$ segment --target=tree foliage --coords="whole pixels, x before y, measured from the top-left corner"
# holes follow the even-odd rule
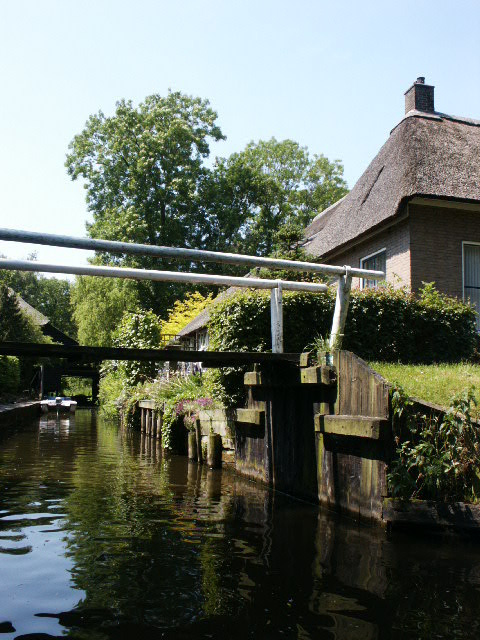
[[[66,165],[72,179],[84,178],[88,208],[93,215],[93,222],[87,225],[89,236],[140,243],[191,246],[196,223],[195,202],[199,182],[206,171],[202,160],[209,155],[209,142],[219,140],[224,137],[216,123],[217,115],[210,107],[208,101],[184,95],[179,92],[169,92],[167,96],[151,95],[135,108],[131,101],[118,101],[114,116],[107,117],[101,112],[90,117],[85,128],[71,143]],[[138,286],[144,307],[164,312],[179,295],[179,286],[150,284]],[[121,256],[114,259],[116,263],[147,268],[158,268],[158,260],[146,257]]]
[[[33,307],[49,318],[51,324],[72,338],[76,338],[77,330],[73,317],[73,310],[71,304],[71,284],[67,279],[47,278],[35,272],[5,271],[0,271],[0,283],[4,284],[12,289]],[[35,259],[35,253],[28,258]]]
[[[161,322],[158,316],[151,311],[138,311],[136,312],[125,312],[118,327],[113,336],[113,345],[117,347],[146,349],[151,348],[159,348],[161,340]],[[123,375],[126,385],[134,386],[141,382],[155,378],[159,363],[150,362],[122,361],[118,365],[118,369]]]
[[[8,341],[29,342],[41,343],[46,341],[39,327],[20,309],[15,293],[4,284],[0,284],[0,341],[4,342]]]
[[[171,91],[165,96],[151,95],[137,106],[126,100],[118,101],[114,115],[108,117],[100,111],[89,118],[83,131],[72,139],[66,161],[67,170],[73,180],[83,179],[88,207],[94,221],[86,226],[91,237],[155,245],[162,244],[267,256],[276,250],[289,249],[289,241],[298,244],[302,230],[316,214],[346,194],[342,165],[321,155],[311,155],[306,148],[291,140],[250,142],[242,152],[233,154],[228,158],[218,158],[211,169],[205,165],[210,142],[222,140],[224,136],[217,124],[217,115],[206,100]],[[136,286],[140,307],[152,309],[163,318],[173,303],[184,296],[190,287],[181,284],[138,282]],[[94,261],[147,268],[170,268],[170,260],[139,256],[111,256],[100,253]],[[241,272],[242,268],[212,264],[192,264],[187,262],[171,264],[174,269],[234,272]]]
[[[343,176],[343,167],[338,160],[332,162],[322,155],[310,155],[308,149],[291,140],[278,141],[272,137],[269,141],[250,142],[243,151],[217,160],[213,169],[201,185],[201,204],[204,208],[204,224],[199,231],[205,235],[207,244],[213,244],[217,250],[234,250],[257,255],[270,255],[274,250],[285,247],[284,238],[290,234],[297,240],[305,226],[309,224],[315,215],[335,202],[347,193],[347,186]]]
[[[77,278],[72,290],[72,301],[74,308],[74,318],[78,328],[78,339],[81,345],[98,346],[113,346],[113,334],[121,321],[124,311],[134,311],[139,305],[138,293],[134,282],[129,280],[88,277],[81,276]]]
[[[213,298],[211,294],[205,296],[198,292],[188,293],[183,300],[177,300],[169,311],[167,320],[163,322],[161,331],[163,336],[175,336],[192,320],[212,302]]]

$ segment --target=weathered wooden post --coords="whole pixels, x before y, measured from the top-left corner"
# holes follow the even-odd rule
[[[144,433],[145,431],[145,409],[142,407],[140,407],[140,412],[141,420],[140,418],[141,426],[141,433]]]
[[[277,287],[271,290],[271,323],[272,345],[272,353],[283,353],[283,307],[282,285],[281,281],[277,281]]]
[[[337,350],[341,348],[341,347],[350,298],[352,275],[350,266],[344,266],[345,274],[339,278],[333,319],[330,340],[330,347]]]
[[[197,452],[197,435],[195,431],[189,430],[188,435],[188,458],[191,460],[197,460],[198,455]]]
[[[202,463],[203,462],[202,439],[201,422],[198,418],[195,422],[195,435],[197,443],[197,456],[198,462]]]
[[[221,467],[222,459],[222,440],[220,434],[212,434],[208,436],[207,453],[207,465],[212,468],[217,468]]]

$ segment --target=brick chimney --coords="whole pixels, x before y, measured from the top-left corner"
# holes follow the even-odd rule
[[[418,77],[411,87],[405,92],[405,114],[412,110],[416,110],[434,114],[434,86],[426,85],[424,77]]]

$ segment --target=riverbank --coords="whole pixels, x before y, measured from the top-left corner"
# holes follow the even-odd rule
[[[40,415],[40,403],[39,399],[34,401],[25,401],[16,403],[0,404],[0,431],[4,428],[20,425],[33,420]]]

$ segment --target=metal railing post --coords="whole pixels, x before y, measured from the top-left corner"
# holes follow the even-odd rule
[[[282,284],[279,280],[277,286],[271,290],[271,323],[272,345],[272,353],[283,353],[283,299]]]
[[[338,279],[338,283],[336,299],[330,339],[330,347],[333,348],[340,349],[344,333],[345,325],[348,309],[351,289],[352,275],[350,267],[345,266],[345,274]]]

